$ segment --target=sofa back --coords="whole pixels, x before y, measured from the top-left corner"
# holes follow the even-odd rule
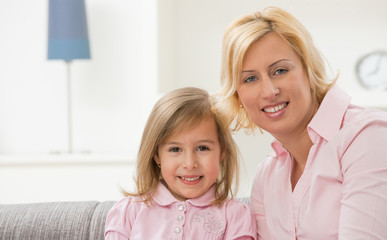
[[[106,216],[109,211],[115,203],[115,201],[107,201],[103,202],[91,201],[80,201],[76,202],[52,202],[40,203],[18,204],[8,204],[0,205],[0,240],[104,240],[104,232]],[[241,201],[247,204],[249,203],[249,198],[237,198]]]
[[[104,228],[106,216],[108,212],[115,202],[113,201],[100,202],[94,201],[86,201],[82,202],[60,202],[42,203],[16,204],[0,205],[0,239],[3,240],[104,240]]]

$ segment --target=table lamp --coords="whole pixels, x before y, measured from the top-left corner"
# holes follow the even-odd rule
[[[48,47],[47,58],[50,60],[64,60],[66,64],[67,74],[67,111],[68,133],[68,153],[73,153],[72,138],[72,129],[71,78],[70,69],[72,60],[77,59],[90,59],[90,53],[85,5],[85,0],[49,0],[49,10],[48,33]]]

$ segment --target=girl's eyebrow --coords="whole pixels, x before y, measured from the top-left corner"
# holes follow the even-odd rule
[[[213,144],[216,142],[210,139],[203,139],[205,140],[200,140],[199,143],[208,143]]]
[[[181,143],[173,141],[169,142],[165,142],[164,145],[177,145],[181,144]]]
[[[199,143],[207,143],[214,144],[215,142],[214,140],[208,139],[205,139],[197,141]],[[179,142],[173,141],[169,141],[171,142],[167,142],[163,145],[181,145],[181,143]]]

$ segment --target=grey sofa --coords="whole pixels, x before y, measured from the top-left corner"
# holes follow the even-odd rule
[[[83,202],[60,202],[42,203],[16,204],[0,205],[0,240],[104,240],[104,226],[107,213],[111,208],[115,202],[113,201],[100,202],[94,201],[85,201]]]
[[[40,203],[18,204],[6,204],[0,205],[0,240],[104,240],[104,227],[107,214],[110,209],[114,205],[115,201],[107,201],[103,202],[91,201],[80,201],[78,202],[52,202]],[[247,204],[249,203],[249,198],[237,198],[241,201]]]

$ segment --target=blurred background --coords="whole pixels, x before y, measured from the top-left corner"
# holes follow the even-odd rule
[[[52,201],[115,200],[121,198],[120,188],[133,189],[133,170],[143,128],[154,102],[165,92],[179,87],[192,86],[203,88],[212,93],[219,88],[221,45],[224,30],[233,20],[241,15],[265,8],[274,4],[290,12],[307,27],[332,68],[332,73],[339,72],[340,77],[337,83],[353,97],[353,103],[368,107],[387,109],[387,93],[385,88],[367,89],[361,85],[355,73],[356,62],[366,54],[378,50],[387,51],[387,0],[279,0],[275,1],[263,0],[85,0],[91,59],[75,60],[71,64],[72,94],[72,138],[74,153],[66,154],[68,138],[66,76],[66,65],[63,60],[47,60],[48,24],[48,0],[1,0],[0,6],[0,194],[0,203],[14,203]],[[267,133],[247,135],[242,131],[234,134],[242,156],[240,196],[248,196],[257,166],[271,150],[270,143],[272,139]]]

